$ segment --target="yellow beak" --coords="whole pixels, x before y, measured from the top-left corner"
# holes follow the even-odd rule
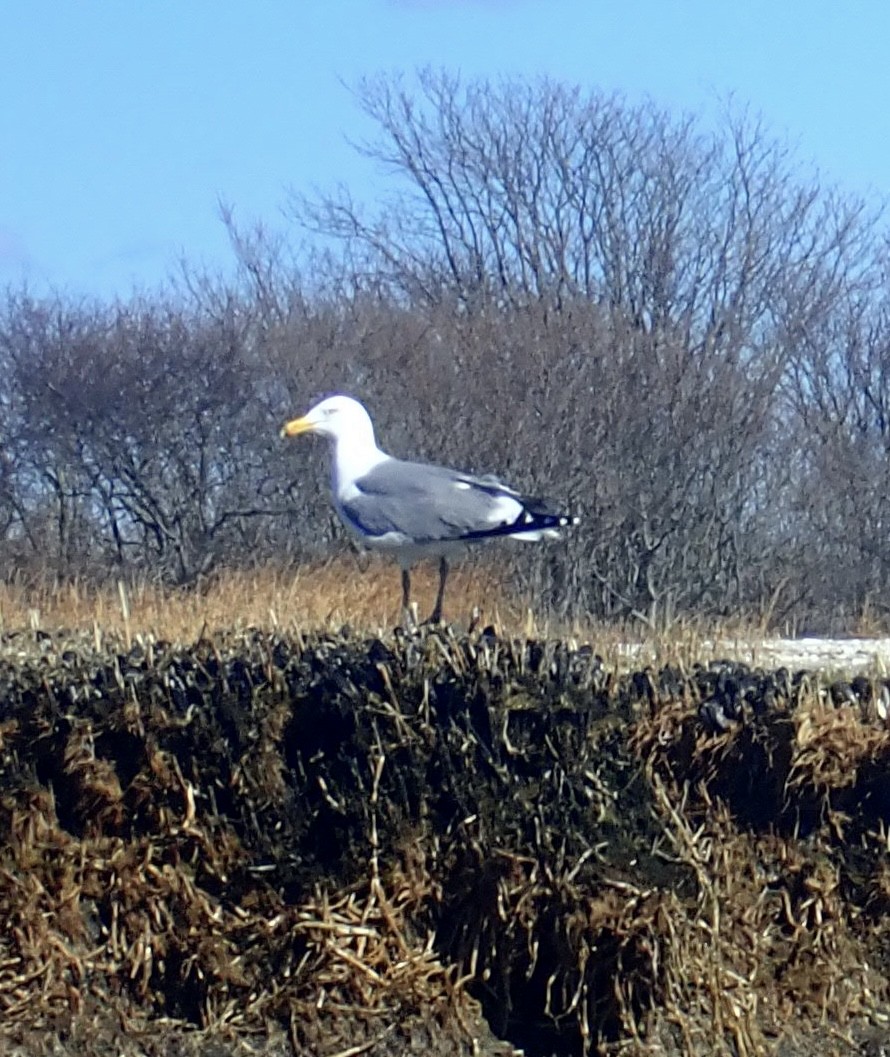
[[[316,424],[306,417],[289,420],[282,428],[280,432],[280,437],[291,437],[314,430]]]

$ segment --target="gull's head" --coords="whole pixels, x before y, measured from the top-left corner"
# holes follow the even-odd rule
[[[349,396],[337,395],[328,398],[315,405],[304,416],[289,421],[281,428],[281,437],[291,437],[306,433],[314,433],[337,440],[348,437],[369,438],[373,444],[373,426],[367,411],[361,403]]]

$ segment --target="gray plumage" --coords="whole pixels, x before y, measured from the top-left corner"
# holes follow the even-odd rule
[[[487,537],[506,535],[519,530],[552,531],[567,521],[539,501],[521,495],[493,477],[476,477],[433,465],[389,459],[355,481],[356,495],[339,504],[343,514],[361,534],[373,537],[399,532],[417,545],[478,540]],[[505,498],[516,501],[522,509],[503,512]]]

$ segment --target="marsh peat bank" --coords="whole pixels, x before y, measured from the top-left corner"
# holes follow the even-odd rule
[[[286,1055],[554,1054],[880,1054],[890,1052],[890,753],[883,685],[862,680],[850,695],[833,694],[800,673],[754,671],[729,662],[615,674],[588,648],[480,634],[460,638],[445,627],[375,641],[344,635],[288,636],[256,632],[222,635],[187,647],[156,640],[21,632],[0,641],[0,1055],[80,1057]]]

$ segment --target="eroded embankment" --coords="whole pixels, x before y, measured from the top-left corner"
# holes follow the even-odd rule
[[[622,1047],[628,1052],[769,1053],[796,1036],[852,1039],[886,1026],[890,961],[890,744],[881,687],[867,683],[827,698],[810,680],[752,672],[736,664],[611,676],[590,649],[426,631],[386,642],[329,637],[225,636],[186,649],[158,641],[133,646],[29,633],[5,638],[0,660],[0,1037],[25,1046],[91,1017],[116,1017],[128,1037],[187,1025],[229,1043],[270,1030],[296,1053],[459,1053],[506,1038],[533,1055]],[[91,1053],[89,1036],[79,1033],[80,1052]]]

